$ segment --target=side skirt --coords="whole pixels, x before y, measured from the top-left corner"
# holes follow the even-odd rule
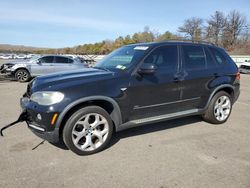
[[[201,109],[190,109],[192,110],[188,110],[174,113],[167,114],[151,117],[140,119],[130,121],[120,125],[121,126],[118,126],[116,131],[118,132],[123,130],[135,127],[140,126],[151,123],[161,122],[161,121],[174,119],[188,116],[202,114],[203,110]]]

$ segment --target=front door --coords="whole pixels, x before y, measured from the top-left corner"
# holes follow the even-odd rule
[[[142,63],[150,63],[154,64],[157,68],[156,72],[152,74],[142,74],[138,75],[138,73],[131,77],[130,84],[127,91],[130,102],[130,120],[141,119],[143,118],[166,114],[173,113],[178,111],[178,102],[180,99],[180,95],[179,82],[175,82],[175,77],[179,67],[178,64],[178,49],[177,45],[168,45],[164,46],[158,47],[151,52]]]
[[[44,75],[46,74],[53,73],[54,71],[54,66],[53,68],[54,60],[54,56],[45,56],[40,58],[39,58],[37,63],[36,64],[32,64],[31,69],[32,76]]]

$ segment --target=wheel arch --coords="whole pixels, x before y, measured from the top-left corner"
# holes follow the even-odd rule
[[[13,71],[14,75],[15,75],[17,71],[22,70],[26,70],[30,75],[30,70],[29,72],[28,68],[24,67],[18,67],[17,69]]]
[[[109,97],[103,96],[92,96],[90,97],[82,98],[75,101],[71,103],[62,111],[57,120],[55,128],[56,129],[57,129],[60,137],[64,127],[64,126],[68,118],[77,110],[86,106],[95,105],[100,107],[107,111],[109,113],[112,120],[114,124],[114,129],[117,130],[117,128],[121,123],[122,125],[122,118],[120,108],[116,101],[113,99]]]
[[[19,67],[13,71],[12,74],[14,78],[15,79],[19,81],[20,82],[26,82],[30,80],[31,78],[31,74],[28,68],[26,67]],[[27,71],[28,75],[28,76],[27,80],[23,81],[22,79],[22,81],[18,80],[17,75],[16,77],[16,73],[20,70],[22,70]]]
[[[205,108],[206,110],[208,107],[210,102],[215,94],[221,91],[223,91],[227,92],[231,97],[233,101],[234,95],[234,91],[235,87],[229,84],[224,84],[222,85],[221,85],[215,88],[212,93],[211,93],[206,105]]]

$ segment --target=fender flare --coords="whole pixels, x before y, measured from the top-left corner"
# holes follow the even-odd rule
[[[58,135],[59,133],[59,129],[61,125],[62,121],[65,116],[69,111],[70,110],[74,107],[82,103],[95,100],[103,100],[108,102],[112,104],[114,108],[113,112],[111,112],[110,116],[114,123],[116,128],[116,130],[118,126],[122,124],[122,117],[119,105],[118,104],[115,100],[109,97],[105,96],[89,96],[91,97],[86,97],[78,99],[79,100],[74,101],[65,107],[63,111],[60,114],[57,119],[55,127],[55,131],[58,131]]]
[[[212,93],[211,93],[209,98],[206,104],[204,109],[207,109],[210,103],[210,102],[215,94],[215,93],[224,88],[231,88],[234,92],[235,88],[235,87],[229,84],[224,84],[222,85],[221,85],[215,88]]]

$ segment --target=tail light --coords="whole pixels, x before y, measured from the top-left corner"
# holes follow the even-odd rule
[[[236,80],[240,81],[240,73],[238,69],[238,72],[236,74]]]

